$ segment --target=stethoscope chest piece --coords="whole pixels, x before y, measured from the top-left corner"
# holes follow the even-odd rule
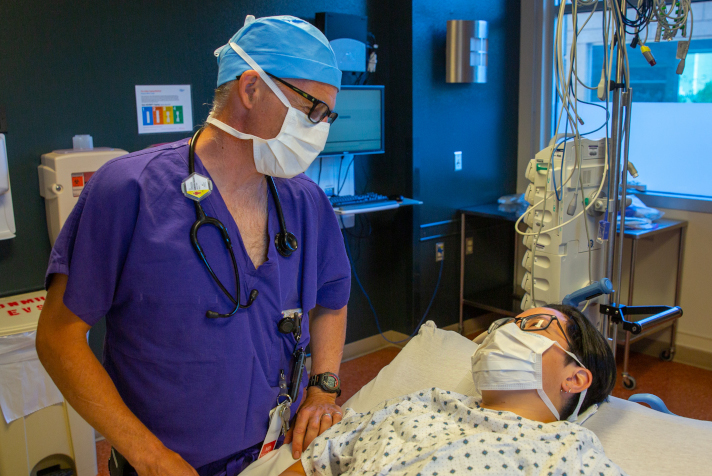
[[[186,197],[194,201],[199,202],[206,198],[213,191],[213,184],[210,179],[193,171],[181,184],[181,191]]]
[[[292,233],[288,232],[279,232],[275,237],[275,244],[276,248],[281,255],[285,257],[289,257],[293,252],[297,250],[298,244],[296,237]]]

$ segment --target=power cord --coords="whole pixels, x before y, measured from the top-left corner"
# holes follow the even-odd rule
[[[348,165],[345,173],[342,182],[340,182],[337,190],[337,195],[340,195],[342,190],[346,183],[348,175],[350,169],[353,165],[355,160],[355,156],[352,156],[351,160]],[[339,181],[341,178],[341,165],[340,163],[339,172]],[[343,155],[342,157],[342,163],[343,161]]]
[[[392,344],[399,344],[407,341],[415,336],[418,332],[421,326],[425,320],[433,304],[439,288],[441,281],[444,265],[444,259],[441,261],[438,278],[433,294],[424,314],[412,334],[405,339],[397,341],[393,341],[387,338],[383,333],[377,313],[370,298],[357,274],[353,260],[352,260],[350,248],[346,234],[344,234],[343,237],[352,271],[358,285],[366,299],[374,316],[377,328],[379,333],[383,339]],[[342,215],[340,219],[342,225],[342,229],[345,229]]]

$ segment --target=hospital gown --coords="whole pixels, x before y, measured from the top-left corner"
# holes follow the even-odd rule
[[[302,456],[301,460],[307,475],[374,474],[435,476],[488,474],[557,475],[620,475],[624,472],[607,458],[600,442],[593,432],[574,423],[560,422],[546,424],[526,419],[511,412],[490,410],[480,407],[476,398],[434,388],[386,401],[368,413],[357,413],[347,408],[342,422],[315,439]]]

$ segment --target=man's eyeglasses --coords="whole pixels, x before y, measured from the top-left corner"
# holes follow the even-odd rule
[[[311,122],[317,124],[321,122],[326,118],[328,124],[332,124],[338,116],[338,113],[331,111],[327,104],[285,81],[269,73],[266,73],[272,78],[280,82],[311,102],[312,106],[307,116]]]
[[[556,316],[548,314],[537,314],[531,316],[511,318],[504,318],[494,321],[491,325],[488,330],[490,334],[503,325],[514,322],[514,323],[518,323],[520,329],[527,332],[537,331],[541,331],[546,329],[550,326],[552,322],[556,322],[562,333],[568,345],[569,350],[573,348],[559,320]]]

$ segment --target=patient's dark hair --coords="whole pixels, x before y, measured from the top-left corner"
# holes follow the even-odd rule
[[[566,334],[572,347],[570,351],[578,357],[583,365],[592,372],[592,382],[586,394],[580,413],[594,404],[599,404],[607,400],[615,385],[617,370],[614,356],[605,338],[579,310],[571,306],[552,304],[544,307],[558,311],[567,316]],[[571,398],[559,417],[563,420],[567,419],[574,411],[578,402],[578,398]],[[575,362],[573,358],[567,355],[567,364]]]

